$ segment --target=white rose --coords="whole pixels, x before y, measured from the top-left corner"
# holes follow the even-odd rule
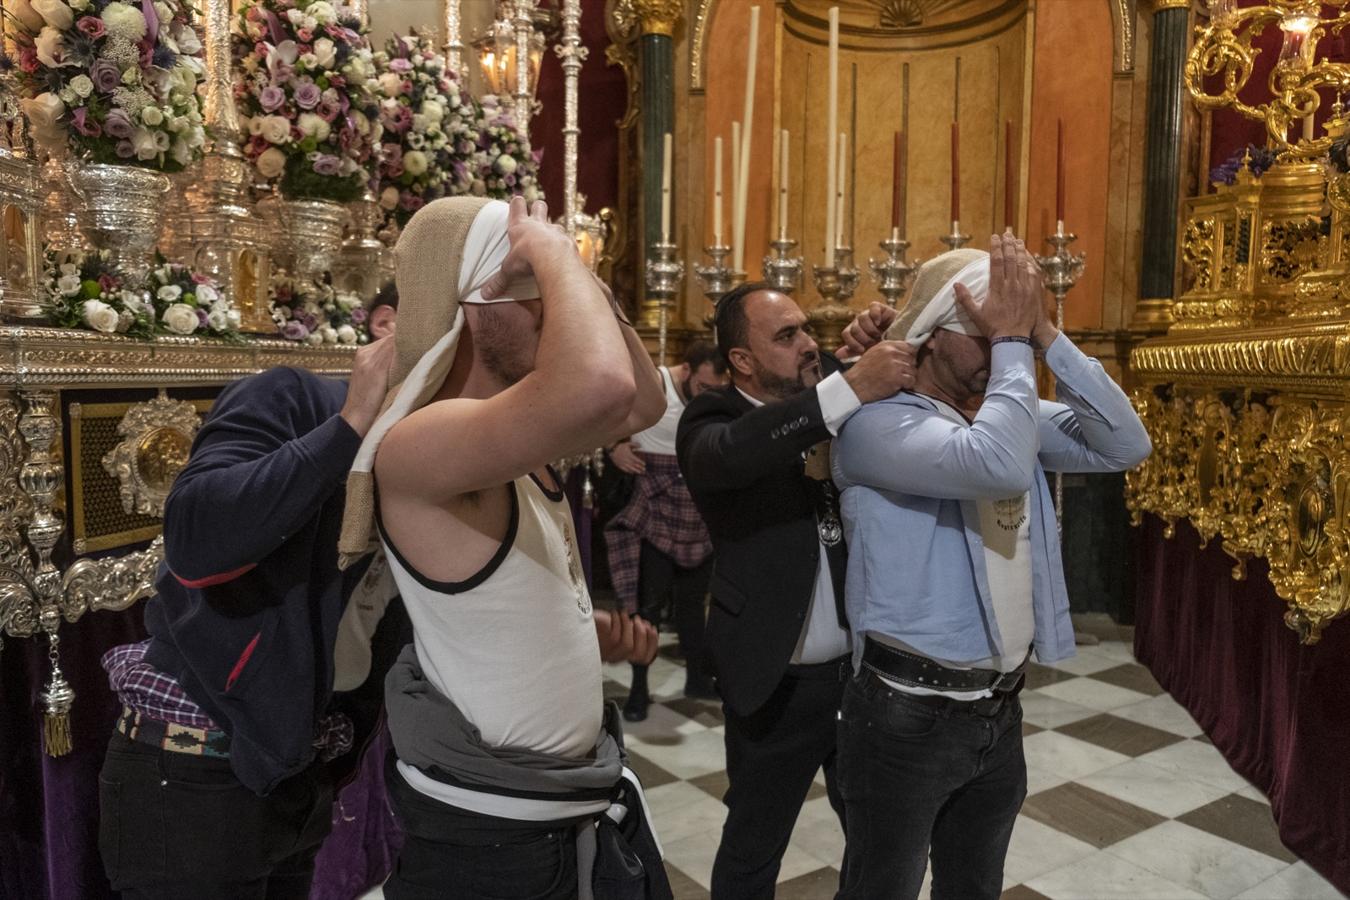
[[[133,133],[131,140],[137,158],[146,161],[154,159],[158,156],[160,150],[154,133],[144,128],[137,128]]]
[[[120,299],[124,307],[134,313],[139,312],[143,309],[144,305],[143,301],[137,292],[130,290],[125,290],[120,293]]]
[[[213,311],[208,314],[208,325],[210,329],[218,332],[226,330],[228,326],[228,320],[225,311]]]
[[[383,93],[388,97],[392,98],[397,96],[402,92],[403,80],[398,74],[391,72],[386,72],[380,76],[378,82]]]
[[[392,210],[396,208],[400,199],[400,194],[397,188],[391,186],[385,188],[381,194],[380,201],[381,207],[387,210]]]
[[[313,53],[318,64],[325,68],[330,68],[334,66],[336,61],[336,49],[333,41],[327,38],[320,38],[313,43]]]
[[[323,343],[338,343],[338,331],[329,325],[323,325],[319,330]]]
[[[144,124],[152,127],[161,125],[164,120],[163,112],[156,106],[151,105],[145,107],[141,113],[141,119]]]
[[[305,10],[305,15],[312,18],[319,24],[329,24],[336,20],[336,12],[332,4],[323,0],[318,0],[318,2],[311,3]]]
[[[297,125],[303,136],[315,138],[319,142],[326,141],[331,132],[331,125],[320,116],[312,113],[301,113]]]
[[[81,98],[87,98],[93,93],[94,85],[91,79],[83,73],[72,78],[68,86]]]
[[[497,159],[494,165],[497,171],[504,175],[510,174],[516,171],[518,164],[517,160],[513,157],[506,154],[502,154]]]
[[[343,344],[354,344],[357,340],[357,331],[350,325],[342,325],[337,331],[338,341]]]
[[[193,156],[192,149],[187,142],[180,139],[174,141],[171,148],[171,155],[175,162],[185,167],[191,163]]]
[[[232,307],[226,310],[226,318],[230,329],[237,330],[241,325],[241,313],[236,309]]]
[[[317,332],[312,332],[306,336],[305,343],[311,345],[321,345],[324,341],[322,335]]]
[[[289,22],[294,26],[299,27],[303,21],[305,16],[305,11],[298,9],[291,9],[286,12],[286,16]]]
[[[153,137],[157,151],[161,153],[167,151],[171,148],[172,140],[169,134],[163,131],[154,131]]]
[[[73,89],[68,86],[61,90],[58,96],[67,106],[73,107],[79,105],[80,98]]]
[[[318,57],[312,53],[305,53],[300,56],[298,60],[299,65],[307,69],[313,69],[318,67]]]
[[[50,68],[69,65],[76,65],[76,63],[65,60],[66,54],[66,47],[61,32],[52,27],[48,26],[42,29],[35,39],[34,44],[37,57],[42,64]]]
[[[174,39],[178,43],[181,53],[194,56],[201,52],[202,45],[193,28],[187,25],[175,25],[173,31]]]
[[[259,156],[255,164],[260,174],[267,179],[273,179],[281,175],[284,170],[286,159],[285,154],[276,147],[270,147]]]
[[[114,333],[117,329],[120,317],[117,311],[107,304],[97,300],[88,300],[84,302],[83,314],[84,320],[92,329],[105,333]]]
[[[176,285],[164,285],[158,289],[157,294],[158,299],[162,301],[171,303],[178,300],[182,295],[182,289]]]
[[[76,296],[81,292],[82,282],[80,278],[77,274],[71,274],[69,275],[62,275],[57,281],[57,289],[63,296],[70,297]]]
[[[419,113],[413,115],[412,120],[412,127],[416,132],[425,133],[432,123],[426,117]]]
[[[440,123],[443,119],[445,110],[442,104],[429,101],[425,101],[421,106],[420,113],[428,120],[434,123]]]
[[[217,290],[208,284],[198,284],[195,289],[195,293],[200,304],[213,305],[220,301],[220,296]]]
[[[282,144],[288,142],[291,136],[290,122],[286,117],[278,115],[264,116],[258,124],[261,135],[272,144]]]
[[[49,148],[56,148],[64,143],[66,132],[64,127],[60,122],[66,111],[66,107],[62,100],[55,94],[48,92],[39,95],[35,98],[21,100],[20,104],[27,116],[34,135],[40,143]]]
[[[187,304],[176,303],[168,307],[161,316],[162,320],[170,332],[181,335],[190,335],[198,329],[200,323],[195,309]]]
[[[74,13],[63,0],[31,0],[31,7],[41,15],[47,24],[57,29],[64,30],[71,28],[74,22]]]
[[[428,167],[428,159],[426,155],[420,151],[414,150],[405,154],[403,158],[404,168],[406,172],[415,177],[425,173]]]

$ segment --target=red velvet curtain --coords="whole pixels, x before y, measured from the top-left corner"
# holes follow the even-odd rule
[[[1138,556],[1135,653],[1173,697],[1186,707],[1236,770],[1268,793],[1283,842],[1344,892],[1350,892],[1350,780],[1345,763],[1350,754],[1350,621],[1332,622],[1317,645],[1303,646],[1282,620],[1286,605],[1274,592],[1264,560],[1251,561],[1245,582],[1230,578],[1233,562],[1214,541],[1202,548],[1198,534],[1185,522],[1178,522],[1174,538],[1164,539],[1162,521],[1147,516]]]

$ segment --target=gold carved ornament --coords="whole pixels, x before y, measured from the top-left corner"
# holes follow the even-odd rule
[[[187,462],[193,439],[200,424],[200,418],[194,405],[190,402],[170,399],[162,393],[157,398],[136,405],[127,411],[116,430],[123,440],[102,459],[104,469],[117,480],[124,511],[162,518],[166,499],[175,478]]]
[[[640,23],[642,35],[659,35],[673,37],[675,29],[683,15],[683,0],[632,0],[632,6]]]

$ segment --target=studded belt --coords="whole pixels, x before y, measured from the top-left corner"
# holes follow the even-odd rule
[[[1020,685],[1024,674],[1024,666],[1007,673],[985,669],[956,669],[945,666],[925,657],[903,651],[876,641],[869,637],[864,644],[863,665],[877,674],[904,685],[942,691],[973,691],[990,690],[997,694],[1013,693]]]

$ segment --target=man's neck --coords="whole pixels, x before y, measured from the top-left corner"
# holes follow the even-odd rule
[[[914,392],[943,402],[959,411],[968,419],[973,419],[982,404],[984,394],[973,394],[969,392],[944,386],[934,377],[932,372],[922,365],[916,370]]]
[[[488,399],[506,389],[476,357],[470,332],[464,329],[450,370],[441,388],[435,396],[435,400],[456,399]]]

